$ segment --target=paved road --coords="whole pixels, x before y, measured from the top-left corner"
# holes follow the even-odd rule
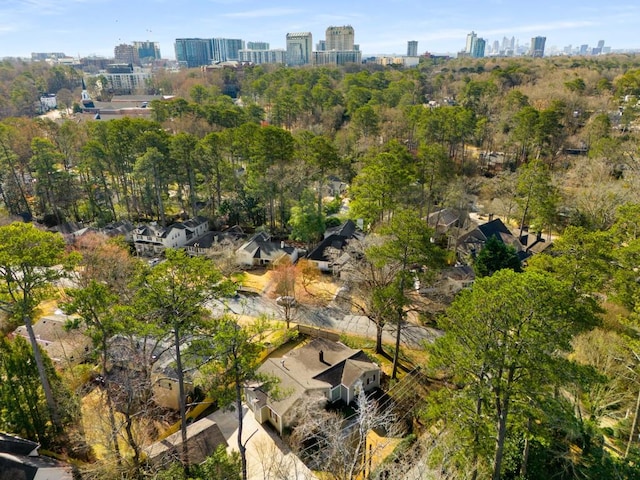
[[[300,305],[292,312],[292,322],[336,331],[342,333],[354,334],[373,339],[377,338],[375,325],[363,316],[346,313],[336,306],[316,307]],[[228,299],[211,306],[214,313],[220,314],[226,311],[241,315],[255,316],[264,315],[275,318],[282,319],[284,315],[282,308],[275,304],[273,300],[255,295],[242,295],[236,298]],[[407,322],[403,326],[401,337],[403,345],[413,348],[420,348],[424,342],[431,342],[442,333],[437,330]],[[396,334],[395,325],[386,325],[382,336],[384,342],[394,343]]]

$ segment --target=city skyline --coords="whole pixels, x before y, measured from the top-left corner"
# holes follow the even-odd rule
[[[332,0],[324,1],[322,10],[311,4],[302,5],[298,2],[277,0],[265,4],[256,0],[186,0],[176,4],[168,0],[143,0],[126,3],[122,0],[6,0],[0,4],[0,57],[30,57],[32,52],[63,52],[71,56],[112,56],[115,45],[147,40],[158,42],[164,58],[175,58],[174,43],[177,38],[197,37],[208,38],[238,38],[246,41],[270,42],[271,48],[286,48],[286,33],[310,31],[315,39],[322,39],[328,26],[352,25],[355,31],[355,43],[359,44],[364,56],[376,54],[406,54],[408,40],[418,41],[418,54],[425,52],[454,54],[465,49],[466,36],[471,30],[490,42],[514,35],[521,44],[528,44],[532,37],[545,36],[547,50],[573,45],[588,44],[594,46],[602,39],[614,49],[632,49],[640,47],[640,42],[635,35],[635,26],[640,18],[640,6],[624,0],[612,0],[603,7],[601,3],[589,0],[556,3],[549,0],[541,0],[524,12],[521,3],[515,1],[491,0],[484,4],[467,0],[458,1],[454,10],[447,4],[418,4],[409,0],[367,1],[357,0],[346,5]]]

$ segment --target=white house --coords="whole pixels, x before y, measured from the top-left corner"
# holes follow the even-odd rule
[[[133,232],[132,235],[137,254],[142,256],[151,255],[151,256],[161,254],[166,248],[181,248],[190,241],[203,235],[208,231],[208,220],[202,217],[188,220],[182,223],[176,223],[166,228],[161,227],[154,223],[137,227]]]

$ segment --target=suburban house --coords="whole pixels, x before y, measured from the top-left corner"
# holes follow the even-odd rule
[[[179,409],[179,387],[178,372],[176,363],[175,348],[171,347],[163,351],[153,364],[151,370],[151,378],[153,395],[153,399],[155,403],[162,407],[177,410]],[[188,396],[193,394],[195,386],[196,380],[201,375],[197,366],[202,365],[206,359],[189,349],[190,341],[185,341],[181,346],[181,357],[183,368],[185,394]]]
[[[498,240],[507,245],[514,247],[521,261],[529,257],[531,254],[525,250],[521,242],[507,227],[499,218],[497,218],[477,227],[470,231],[460,236],[457,243],[457,251],[458,257],[462,260],[475,257],[482,249],[489,238],[495,236]]]
[[[72,480],[73,478],[71,465],[52,458],[40,455],[38,451],[39,445],[34,442],[4,433],[0,433],[0,479],[33,480]]]
[[[545,240],[542,235],[542,232],[532,233],[527,232],[522,235],[520,240],[524,247],[526,251],[531,255],[541,253],[551,246],[552,242],[549,240]]]
[[[77,365],[85,360],[92,348],[92,344],[91,340],[87,335],[83,333],[83,327],[76,329],[69,329],[65,327],[70,318],[58,311],[52,315],[46,316],[41,318],[33,324],[33,331],[37,342],[53,362],[59,365]],[[14,334],[24,337],[28,342],[29,338],[26,327],[23,325],[15,329]]]
[[[451,208],[444,208],[431,213],[429,215],[427,219],[428,226],[434,229],[437,234],[445,234],[453,228],[465,228],[469,222],[469,218],[468,214],[459,211]]]
[[[137,254],[141,256],[162,254],[166,248],[180,248],[186,245],[190,241],[195,239],[205,234],[209,230],[208,220],[202,216],[179,223],[176,223],[167,227],[160,227],[155,223],[140,226],[133,230],[132,237]]]
[[[236,260],[239,265],[249,267],[273,264],[287,255],[292,263],[296,263],[299,253],[298,249],[294,247],[285,245],[284,241],[280,242],[272,242],[269,234],[265,232],[259,232],[253,236],[245,243],[236,250]]]
[[[354,238],[361,239],[365,236],[357,227],[353,221],[348,220],[339,226],[327,230],[324,234],[324,239],[305,257],[318,268],[321,272],[333,272],[336,253],[343,250],[347,243]]]
[[[236,242],[245,237],[241,227],[236,225],[221,232],[211,231],[206,232],[205,234],[186,243],[184,247],[187,253],[192,256],[214,256],[221,253],[224,249],[233,247]]]
[[[86,227],[73,232],[73,239],[76,239],[90,233],[101,234],[111,238],[118,236],[123,236],[126,242],[132,241],[132,233],[135,227],[129,221],[124,220],[109,224],[100,229],[93,227]]]
[[[450,208],[444,208],[428,214],[427,221],[428,226],[434,230],[434,240],[440,245],[449,249],[455,247],[459,235],[470,225],[470,219],[467,211]]]
[[[329,196],[335,197],[340,196],[344,194],[348,188],[348,184],[344,182],[339,178],[332,175],[327,178],[327,181],[325,187],[325,194]]]
[[[372,363],[363,351],[352,349],[341,343],[322,338],[316,338],[305,345],[290,352],[283,358],[267,359],[258,372],[279,379],[278,389],[284,394],[283,398],[272,398],[257,385],[248,387],[245,392],[247,403],[259,423],[270,422],[282,436],[284,429],[293,425],[297,419],[296,407],[305,397],[318,396],[324,397],[326,402],[344,401],[347,405],[355,399],[357,386],[361,385],[365,392],[371,391],[379,387],[381,371],[378,365]]]
[[[218,425],[213,419],[213,415],[209,415],[187,426],[187,450],[190,463],[195,464],[200,464],[217,449],[218,445],[228,445]],[[173,463],[181,460],[182,448],[182,441],[181,432],[178,431],[159,441],[151,445],[145,449],[145,453],[149,462],[156,468],[168,467]]]
[[[442,270],[434,283],[431,286],[418,289],[420,294],[429,298],[438,299],[446,298],[451,299],[459,292],[464,289],[472,286],[475,279],[475,272],[471,266],[463,265],[457,265]]]

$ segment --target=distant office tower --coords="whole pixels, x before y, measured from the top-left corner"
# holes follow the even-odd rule
[[[114,49],[114,55],[115,63],[139,65],[140,61],[137,49],[133,45],[125,44],[119,44]]]
[[[312,45],[312,34],[309,32],[302,32],[300,33],[287,33],[286,38],[286,45],[287,59],[286,63],[289,65],[302,65],[311,63]]]
[[[468,55],[472,53],[473,45],[474,44],[476,39],[477,39],[477,34],[473,31],[467,35],[465,51]]]
[[[532,38],[531,40],[530,55],[533,57],[543,57],[545,48],[546,37],[537,36]]]
[[[215,62],[221,62],[233,60],[239,60],[238,51],[244,48],[244,42],[240,39],[215,38],[211,40],[212,60]]]
[[[500,52],[500,42],[497,40],[496,39],[493,43],[493,48],[492,52],[494,55],[498,55]]]
[[[317,51],[312,53],[313,63],[315,65],[343,65],[351,63],[362,63],[362,53],[358,50],[345,50],[341,51],[335,50],[328,50],[326,51]]]
[[[324,40],[319,40],[317,44],[316,45],[316,51],[321,52],[326,50],[326,41]]]
[[[471,56],[474,58],[481,58],[485,56],[486,40],[482,38],[475,38],[475,39],[472,45]]]
[[[284,49],[262,50],[256,50],[244,49],[239,51],[239,60],[243,62],[249,62],[255,64],[284,64],[286,61],[286,52]]]
[[[206,65],[209,65],[213,57],[212,54],[212,43],[210,39],[195,38],[184,38],[175,40],[175,50],[176,60],[180,63],[190,68]]]
[[[417,57],[418,55],[418,41],[408,41],[407,50],[407,56],[412,57]]]
[[[346,26],[331,26],[326,29],[325,39],[326,43],[326,50],[329,51],[333,50],[340,51],[350,51],[354,50],[354,30],[352,26],[348,25]]]
[[[246,47],[247,50],[269,50],[270,46],[271,45],[267,42],[247,42]]]
[[[501,48],[502,51],[506,51],[510,49],[511,49],[509,39],[505,36],[504,36],[502,41]]]
[[[138,57],[141,61],[145,60],[147,61],[160,60],[161,56],[158,42],[144,41],[134,41],[133,46],[137,51]]]
[[[32,61],[43,61],[49,59],[61,59],[66,57],[65,53],[61,52],[32,52],[31,57]]]

